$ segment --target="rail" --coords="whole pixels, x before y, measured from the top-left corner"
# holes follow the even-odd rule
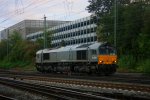
[[[94,100],[116,100],[114,99],[105,97],[89,93],[87,93],[75,90],[68,89],[64,88],[56,87],[41,85],[37,84],[33,84],[25,83],[20,81],[12,80],[4,78],[0,78],[1,82],[0,80],[0,83],[3,84],[15,87],[24,89],[30,91],[31,91],[42,94],[48,96],[63,100],[81,99]]]
[[[9,97],[2,95],[0,95],[0,100],[16,100],[16,99]]]

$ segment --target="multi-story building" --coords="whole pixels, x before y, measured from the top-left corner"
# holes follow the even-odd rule
[[[56,26],[53,27],[48,29],[49,32],[50,30],[53,34],[51,35],[51,39],[52,39],[51,43],[53,47],[60,46],[63,41],[66,45],[70,45],[82,43],[91,43],[97,41],[96,29],[96,25],[92,19],[91,17],[86,17],[81,19],[80,19],[70,22]],[[40,32],[32,33],[34,34],[27,35],[27,39],[30,40],[34,40],[38,38],[39,37],[43,37],[43,33],[41,30]]]
[[[24,20],[12,26],[5,29],[0,32],[1,39],[5,39],[9,36],[7,35],[11,35],[13,32],[14,31],[16,30],[17,31],[20,33],[21,33],[22,38],[25,39],[26,39],[26,36],[32,33],[39,32],[37,31],[42,31],[44,28],[44,21],[42,20]],[[47,28],[49,28],[53,27],[57,25],[63,24],[68,22],[70,21],[65,21],[51,20],[47,20],[46,23]]]

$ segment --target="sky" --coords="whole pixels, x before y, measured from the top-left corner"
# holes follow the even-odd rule
[[[47,18],[47,20],[66,20],[71,21],[85,17],[90,15],[86,9],[87,6],[89,5],[88,0],[0,0],[0,30],[2,30],[19,22],[23,20],[28,19],[43,20],[44,14]]]

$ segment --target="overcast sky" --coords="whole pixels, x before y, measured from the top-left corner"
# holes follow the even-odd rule
[[[91,15],[86,11],[88,10],[85,10],[88,5],[89,5],[88,0],[0,0],[0,30],[4,30],[3,29],[13,25],[23,20],[28,19],[32,19],[43,20],[44,13],[46,16],[48,21],[49,20],[73,20],[85,17]]]

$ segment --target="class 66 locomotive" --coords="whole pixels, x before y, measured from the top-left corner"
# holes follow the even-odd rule
[[[97,74],[110,75],[115,73],[116,72],[117,64],[117,59],[116,50],[114,47],[107,43],[103,43],[97,42],[96,43],[92,43],[80,44],[73,45],[61,47],[48,49],[45,49],[37,51],[36,56],[36,69],[41,72],[46,72],[53,73],[51,72],[58,73],[80,73]]]

